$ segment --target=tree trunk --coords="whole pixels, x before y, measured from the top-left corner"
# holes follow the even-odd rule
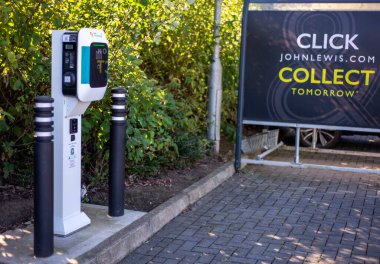
[[[214,48],[212,60],[211,64],[211,68],[209,85],[208,120],[208,139],[214,143],[214,153],[219,155],[220,143],[220,136],[221,114],[222,90],[222,67],[220,59],[220,34],[221,12],[222,0],[215,0],[214,13],[214,30],[213,34],[214,38]]]

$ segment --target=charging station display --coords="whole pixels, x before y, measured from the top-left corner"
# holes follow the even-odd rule
[[[90,87],[92,88],[96,88],[103,87],[107,85],[108,73],[107,75],[108,69],[108,48],[107,44],[103,43],[92,43],[90,47]]]
[[[77,78],[77,98],[82,102],[89,102],[99,100],[103,98],[107,87],[108,71],[108,41],[103,31],[96,29],[89,29],[83,28],[78,33],[78,45],[77,49],[78,53],[77,61],[78,65]]]
[[[76,96],[80,101],[85,102],[100,100],[104,95],[107,86],[108,76],[108,43],[103,31],[92,29],[83,29],[78,32],[66,32],[63,34],[62,57],[62,91],[63,95]],[[92,88],[97,88],[96,90],[92,90]]]

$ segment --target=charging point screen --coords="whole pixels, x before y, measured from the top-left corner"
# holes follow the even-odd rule
[[[94,88],[105,87],[107,84],[108,58],[108,48],[107,44],[103,43],[92,43],[90,47],[90,87]]]

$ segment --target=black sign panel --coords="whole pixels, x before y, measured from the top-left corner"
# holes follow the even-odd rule
[[[370,129],[380,129],[380,29],[380,11],[296,11],[254,10],[250,9],[245,20],[246,28],[244,39],[245,43],[242,56],[246,59],[241,68],[244,73],[243,85],[240,89],[244,91],[243,117],[244,121],[296,124],[321,125],[335,127],[348,127]]]
[[[104,87],[107,85],[108,71],[108,48],[107,44],[103,43],[92,43],[90,47],[90,87],[93,88],[97,88]]]

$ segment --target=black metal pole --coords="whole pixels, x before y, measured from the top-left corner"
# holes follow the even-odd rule
[[[126,119],[125,121],[126,113],[125,107],[126,101],[126,88],[114,88],[111,92],[112,103],[110,135],[110,147],[109,170],[109,215],[112,217],[116,217],[124,215],[124,196],[125,166],[125,155],[126,133]]]
[[[238,172],[241,168],[241,148],[243,128],[243,124],[244,94],[245,69],[245,61],[246,43],[247,19],[248,13],[248,9],[250,1],[246,0],[244,2],[242,22],[242,27],[241,44],[240,53],[239,76],[238,106],[237,123],[236,133],[235,156],[235,170]]]
[[[53,120],[52,122],[53,114],[53,98],[46,96],[40,96],[35,99],[35,130],[34,153],[34,253],[36,257],[48,257],[52,255],[54,251],[53,226],[53,190],[54,192],[53,179],[54,174],[53,165]]]

